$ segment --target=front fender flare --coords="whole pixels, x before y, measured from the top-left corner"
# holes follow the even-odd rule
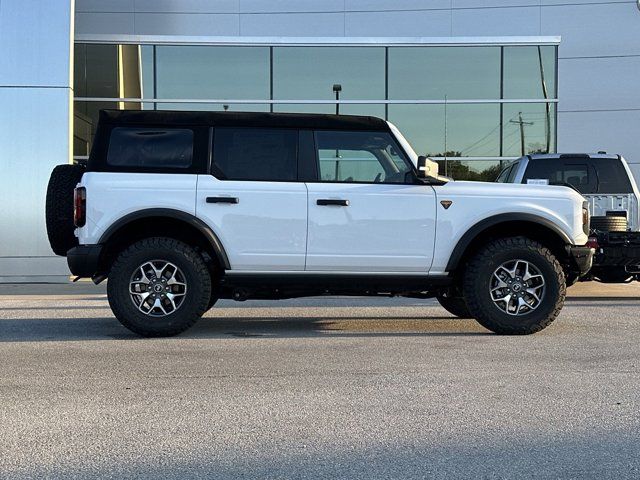
[[[475,238],[489,228],[497,225],[503,223],[518,221],[538,224],[548,228],[558,235],[567,245],[571,245],[572,241],[568,234],[556,225],[555,223],[548,219],[540,216],[528,213],[505,213],[486,218],[475,224],[470,228],[467,231],[460,239],[453,250],[446,267],[446,272],[452,272],[456,270],[464,253]]]

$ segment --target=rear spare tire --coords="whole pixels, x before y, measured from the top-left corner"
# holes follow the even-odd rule
[[[73,218],[73,201],[74,189],[80,181],[85,170],[83,166],[75,164],[57,165],[52,172],[48,184],[45,209],[47,233],[50,245],[56,255],[65,256],[68,250],[78,245],[78,240],[74,233],[75,229]]]
[[[566,282],[562,267],[551,251],[539,243],[524,237],[512,237],[492,241],[482,247],[470,261],[465,272],[463,287],[465,300],[470,312],[477,321],[486,328],[498,334],[520,335],[535,333],[547,327],[558,315],[564,303],[566,292]]]
[[[591,230],[596,230],[604,232],[609,232],[626,231],[628,228],[628,222],[626,216],[614,216],[610,215],[608,216],[597,216],[591,217],[590,226]]]

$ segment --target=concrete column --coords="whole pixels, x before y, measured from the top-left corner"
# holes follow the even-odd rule
[[[74,0],[0,0],[0,43],[2,50],[0,57],[0,177],[0,282],[23,281],[66,281],[69,273],[64,259],[53,254],[48,244],[44,216],[46,188],[50,172],[55,165],[71,162],[72,67]]]

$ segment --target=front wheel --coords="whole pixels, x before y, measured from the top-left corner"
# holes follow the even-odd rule
[[[554,321],[563,306],[566,293],[566,283],[564,273],[560,264],[551,251],[539,243],[524,237],[513,237],[493,241],[484,246],[470,261],[465,272],[463,287],[467,305],[471,314],[484,327],[498,334],[519,335],[535,333],[545,328]]]
[[[144,239],[133,244],[118,255],[111,269],[107,286],[108,300],[116,317],[125,327],[142,336],[151,337],[171,336],[183,332],[194,324],[206,310],[211,298],[211,277],[202,257],[189,245],[171,238],[156,237]]]

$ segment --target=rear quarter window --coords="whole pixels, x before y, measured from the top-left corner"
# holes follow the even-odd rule
[[[111,132],[106,161],[108,166],[122,168],[145,169],[187,169],[192,166],[193,156],[194,135],[192,129],[166,128],[150,128],[116,127]]]

